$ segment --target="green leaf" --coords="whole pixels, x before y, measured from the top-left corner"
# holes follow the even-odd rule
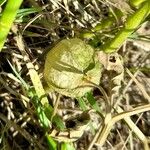
[[[75,149],[71,143],[62,143],[61,146],[61,150],[75,150]]]
[[[17,13],[17,17],[16,15],[17,18],[26,16],[30,14],[31,14],[42,11],[42,9],[40,8],[26,8],[22,9],[19,9]]]
[[[83,111],[87,110],[87,106],[86,103],[85,103],[83,98],[77,98],[77,100],[79,104],[79,105]]]
[[[24,88],[27,90],[29,90],[29,85],[24,81],[20,75],[12,65],[9,61],[8,59],[8,62],[11,68],[16,76],[21,82],[22,83]]]
[[[57,128],[58,128],[62,131],[66,128],[62,119],[57,115],[54,116],[52,121],[56,124]]]
[[[31,99],[32,97],[32,101],[34,105],[37,112],[37,116],[38,116],[40,121],[42,125],[45,129],[50,127],[50,121],[46,115],[44,111],[44,109],[39,98],[38,97],[34,89],[30,89],[30,93],[33,93],[30,95],[32,95]]]
[[[47,134],[46,135],[47,142],[49,149],[47,150],[57,150],[57,144],[53,139],[52,137]]]
[[[63,130],[65,129],[65,126],[62,119],[56,114],[53,118],[52,123],[53,121],[56,125],[58,129]],[[49,117],[49,120],[51,120],[53,109],[50,105],[48,105],[44,107],[44,111],[48,119]]]
[[[98,104],[93,96],[91,92],[88,92],[86,95],[87,99],[92,107],[94,109],[98,112],[101,113],[101,110]]]

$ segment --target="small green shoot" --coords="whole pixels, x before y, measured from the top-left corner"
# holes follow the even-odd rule
[[[61,150],[75,150],[75,149],[71,143],[62,143],[61,146]]]
[[[42,11],[41,8],[26,8],[22,9],[19,9],[17,13],[17,17],[16,15],[17,18],[24,17],[28,15]]]
[[[90,92],[89,91],[86,95],[86,97],[88,101],[92,107],[95,111],[101,113],[102,112],[98,104],[93,96],[94,95]]]
[[[77,100],[81,109],[84,111],[86,111],[87,110],[87,106],[83,98],[77,98]]]
[[[47,150],[57,150],[57,143],[52,139],[54,138],[50,137],[46,132],[47,145],[48,144],[49,149]]]

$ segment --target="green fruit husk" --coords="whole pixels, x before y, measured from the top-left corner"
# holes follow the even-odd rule
[[[61,41],[53,48],[48,52],[45,63],[44,72],[44,78],[48,86],[47,91],[53,91],[51,90],[57,91],[57,92],[70,97],[82,97],[85,93],[90,91],[92,88],[87,81],[94,82],[95,84],[99,84],[100,80],[101,72],[101,65],[98,61],[95,55],[94,49],[83,41],[77,38],[72,38],[74,39],[66,39]]]

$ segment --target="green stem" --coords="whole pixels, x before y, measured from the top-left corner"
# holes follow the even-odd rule
[[[0,19],[0,52],[1,50],[2,49],[5,42],[6,38],[8,34],[12,24],[14,20],[18,10],[23,0],[8,0],[8,1],[4,10]]]
[[[134,7],[139,7],[140,5],[141,4],[147,0],[130,0],[129,3]]]
[[[107,53],[110,53],[118,51],[118,50],[126,39],[133,33],[146,17],[149,15],[150,11],[150,1],[148,0],[147,1],[143,3],[137,11],[129,17],[128,17],[126,22],[124,26],[118,33],[115,37],[114,39],[111,39],[107,42],[101,47],[99,48],[102,50]]]

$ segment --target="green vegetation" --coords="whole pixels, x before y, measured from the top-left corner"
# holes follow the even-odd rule
[[[2,49],[7,36],[14,20],[15,20],[16,15],[19,8],[22,2],[22,0],[16,0],[15,2],[11,0],[8,0],[8,1],[4,10],[2,13],[0,20],[0,34],[1,32],[0,37],[0,52],[1,50]]]
[[[148,92],[149,70],[148,61],[150,45],[143,45],[149,43],[150,37],[146,30],[149,28],[150,4],[150,0],[130,0],[129,2],[116,0],[104,1],[62,1],[51,1],[46,2],[39,0],[35,1],[29,0],[28,2],[20,0],[13,1],[11,0],[1,0],[0,3],[0,93],[0,127],[2,128],[0,140],[1,145],[0,149],[30,149],[67,150],[84,149],[91,150],[94,146],[106,149],[117,148],[116,143],[120,143],[120,148],[130,149],[134,149],[134,143],[138,144],[138,149],[149,150],[149,140],[146,136],[150,136],[147,132],[149,128],[149,114],[143,113],[150,110],[150,98]],[[137,44],[142,42],[143,42],[138,48]],[[137,121],[141,120],[143,126]],[[133,116],[133,120],[129,117]],[[120,127],[115,124],[118,123]]]

